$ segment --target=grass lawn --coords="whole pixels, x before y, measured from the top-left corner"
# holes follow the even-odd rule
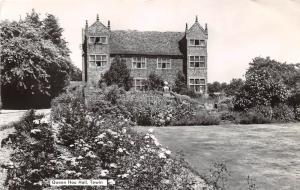
[[[247,189],[247,176],[249,175],[255,182],[259,189],[273,190],[277,189],[284,190],[296,190],[300,189],[300,123],[292,124],[249,125],[230,125],[208,126],[176,127],[153,128],[155,136],[159,139],[160,143],[168,147],[174,152],[183,151],[186,159],[192,167],[202,175],[208,172],[212,162],[217,161],[225,161],[230,174],[228,185],[228,189],[232,190],[241,189]],[[150,127],[137,127],[136,129],[141,132],[147,131]]]

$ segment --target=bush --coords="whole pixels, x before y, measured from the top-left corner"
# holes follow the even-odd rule
[[[160,78],[162,77],[153,72],[151,72],[148,77],[148,78],[145,82],[145,88],[148,90],[161,90],[162,87],[164,82],[162,78]]]
[[[107,84],[108,86],[112,85],[116,85],[119,87],[123,87],[127,92],[132,86],[132,82],[133,80],[131,76],[130,75],[130,71],[126,65],[125,61],[121,58],[116,56],[111,64],[110,68],[103,76],[100,82],[98,83],[100,84],[103,82]]]
[[[96,112],[90,112],[88,108],[82,109],[81,105],[70,102],[70,105],[77,105],[77,107],[69,106],[65,106],[59,110],[65,113],[56,114],[63,117],[55,122],[59,128],[59,132],[58,136],[66,147],[72,152],[72,158],[67,158],[74,161],[64,163],[64,168],[56,178],[65,179],[84,178],[82,179],[103,178],[114,179],[116,185],[106,187],[110,189],[193,189],[195,177],[180,160],[175,159],[170,156],[171,152],[161,146],[157,140],[151,132],[144,135],[139,134],[131,129],[131,122],[121,117],[116,117],[113,115],[98,114],[106,110],[100,109]],[[75,189],[72,187],[67,187],[64,189]]]
[[[295,115],[292,108],[285,104],[280,104],[276,106],[273,109],[273,118],[275,121],[282,122],[289,122],[294,121],[295,117]]]
[[[54,178],[59,172],[59,168],[58,164],[54,161],[59,155],[55,148],[53,134],[48,124],[49,118],[39,115],[35,115],[34,111],[30,111],[25,114],[25,117],[18,122],[14,124],[16,131],[14,135],[13,147],[14,151],[11,157],[12,163],[8,167],[8,173],[5,185],[7,185],[8,189],[12,189],[25,190],[29,189],[36,190],[41,190],[49,185],[45,179]]]
[[[235,122],[237,123],[244,124],[260,124],[271,123],[272,121],[270,119],[266,118],[261,114],[257,114],[257,113],[250,111],[252,112],[245,112],[238,114],[238,115]]]
[[[203,112],[199,112],[193,115],[186,116],[174,121],[172,121],[171,125],[178,126],[184,126],[201,125],[218,125],[220,122],[220,118],[216,115],[210,114],[207,112],[201,111]]]
[[[300,106],[299,106],[295,108],[294,111],[295,119],[299,121],[300,121]]]
[[[104,92],[105,98],[105,99],[113,104],[116,104],[117,102],[121,97],[121,96],[125,94],[125,90],[122,88],[118,88],[118,86],[114,85],[107,87]]]
[[[239,113],[236,115],[236,119],[235,121],[236,123],[247,124],[261,124],[270,123],[272,122],[273,112],[273,111],[271,106],[266,106],[258,105],[244,112]]]

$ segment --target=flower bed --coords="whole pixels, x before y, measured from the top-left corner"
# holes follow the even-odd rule
[[[172,155],[171,151],[161,146],[150,130],[147,134],[139,134],[132,129],[133,123],[121,114],[108,113],[100,114],[99,110],[94,112],[84,104],[81,93],[69,93],[62,95],[54,100],[52,104],[51,121],[41,116],[37,116],[32,112],[28,113],[19,123],[15,124],[16,132],[16,138],[13,143],[14,151],[12,158],[13,163],[10,167],[7,178],[7,184],[8,189],[14,189],[25,190],[30,189],[37,190],[44,189],[49,187],[49,179],[108,179],[108,186],[103,189],[198,189],[199,185],[203,186],[203,181],[189,170],[187,164],[181,159],[177,159]],[[63,189],[83,189],[79,187],[63,187]],[[90,187],[86,189],[94,189]]]

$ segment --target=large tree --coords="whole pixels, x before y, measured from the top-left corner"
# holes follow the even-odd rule
[[[297,77],[298,73],[296,69],[295,65],[291,64],[281,63],[275,60],[270,59],[269,57],[265,58],[257,57],[250,64],[250,66],[245,75],[246,79],[245,84],[241,89],[241,91],[236,95],[234,103],[236,109],[242,110],[253,107],[257,105],[275,106],[277,104],[286,102],[286,101],[295,87],[297,83]]]
[[[52,42],[51,39],[47,39],[44,25],[35,11],[32,11],[32,13],[27,15],[25,19],[17,22],[11,22],[5,21],[0,24],[1,30],[1,47],[2,45],[1,60],[3,65],[2,76],[3,94],[7,104],[12,102],[19,103],[25,103],[28,99],[31,99],[32,103],[36,103],[38,99],[43,99],[49,103],[50,99],[58,95],[68,83],[71,65],[69,56],[63,53],[68,51]]]

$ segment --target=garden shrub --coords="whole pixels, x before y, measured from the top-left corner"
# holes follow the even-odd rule
[[[295,119],[299,121],[300,121],[300,106],[297,106],[294,110]]]
[[[116,85],[112,85],[108,87],[107,87],[104,92],[105,98],[105,99],[113,104],[116,104],[117,102],[121,97],[121,96],[125,94],[125,90],[122,88],[120,88]]]
[[[276,105],[273,109],[273,118],[275,121],[282,122],[289,122],[294,121],[295,117],[295,115],[292,108],[285,104],[280,104]]]
[[[53,134],[49,125],[49,118],[39,115],[35,115],[35,111],[28,111],[25,115],[20,121],[15,123],[14,126],[16,130],[15,134],[16,138],[15,137],[12,146],[14,150],[13,154],[11,156],[12,164],[10,164],[8,169],[8,173],[5,184],[8,189],[15,190],[29,190],[27,189],[36,190],[41,190],[45,187],[50,185],[44,179],[50,178],[54,178],[59,172],[59,168],[55,160],[59,155],[59,152],[55,149],[54,145],[54,141]]]
[[[198,112],[193,115],[189,115],[184,117],[179,118],[178,120],[172,121],[171,125],[180,126],[184,126],[201,125],[218,125],[220,122],[220,117],[214,114],[209,114],[208,112],[204,111],[201,112]]]
[[[66,179],[74,179],[79,177],[84,179],[88,178],[103,178],[114,179],[116,185],[106,187],[109,189],[192,189],[195,182],[193,174],[186,168],[182,162],[171,157],[171,152],[161,146],[151,131],[144,135],[139,134],[131,129],[132,123],[128,120],[121,116],[117,117],[108,115],[100,115],[101,112],[90,112],[88,108],[82,110],[82,106],[76,103],[77,107],[65,106],[60,110],[65,114],[56,114],[63,117],[55,121],[59,128],[59,132],[58,136],[66,147],[72,152],[72,158],[58,158],[64,163],[65,169],[56,177]],[[67,187],[64,189],[75,189],[72,187]]]
[[[252,111],[247,111],[249,112],[243,112],[237,115],[239,116],[237,117],[235,122],[237,123],[244,124],[260,124],[271,123],[272,121],[270,119],[266,118],[261,114],[258,114]]]

